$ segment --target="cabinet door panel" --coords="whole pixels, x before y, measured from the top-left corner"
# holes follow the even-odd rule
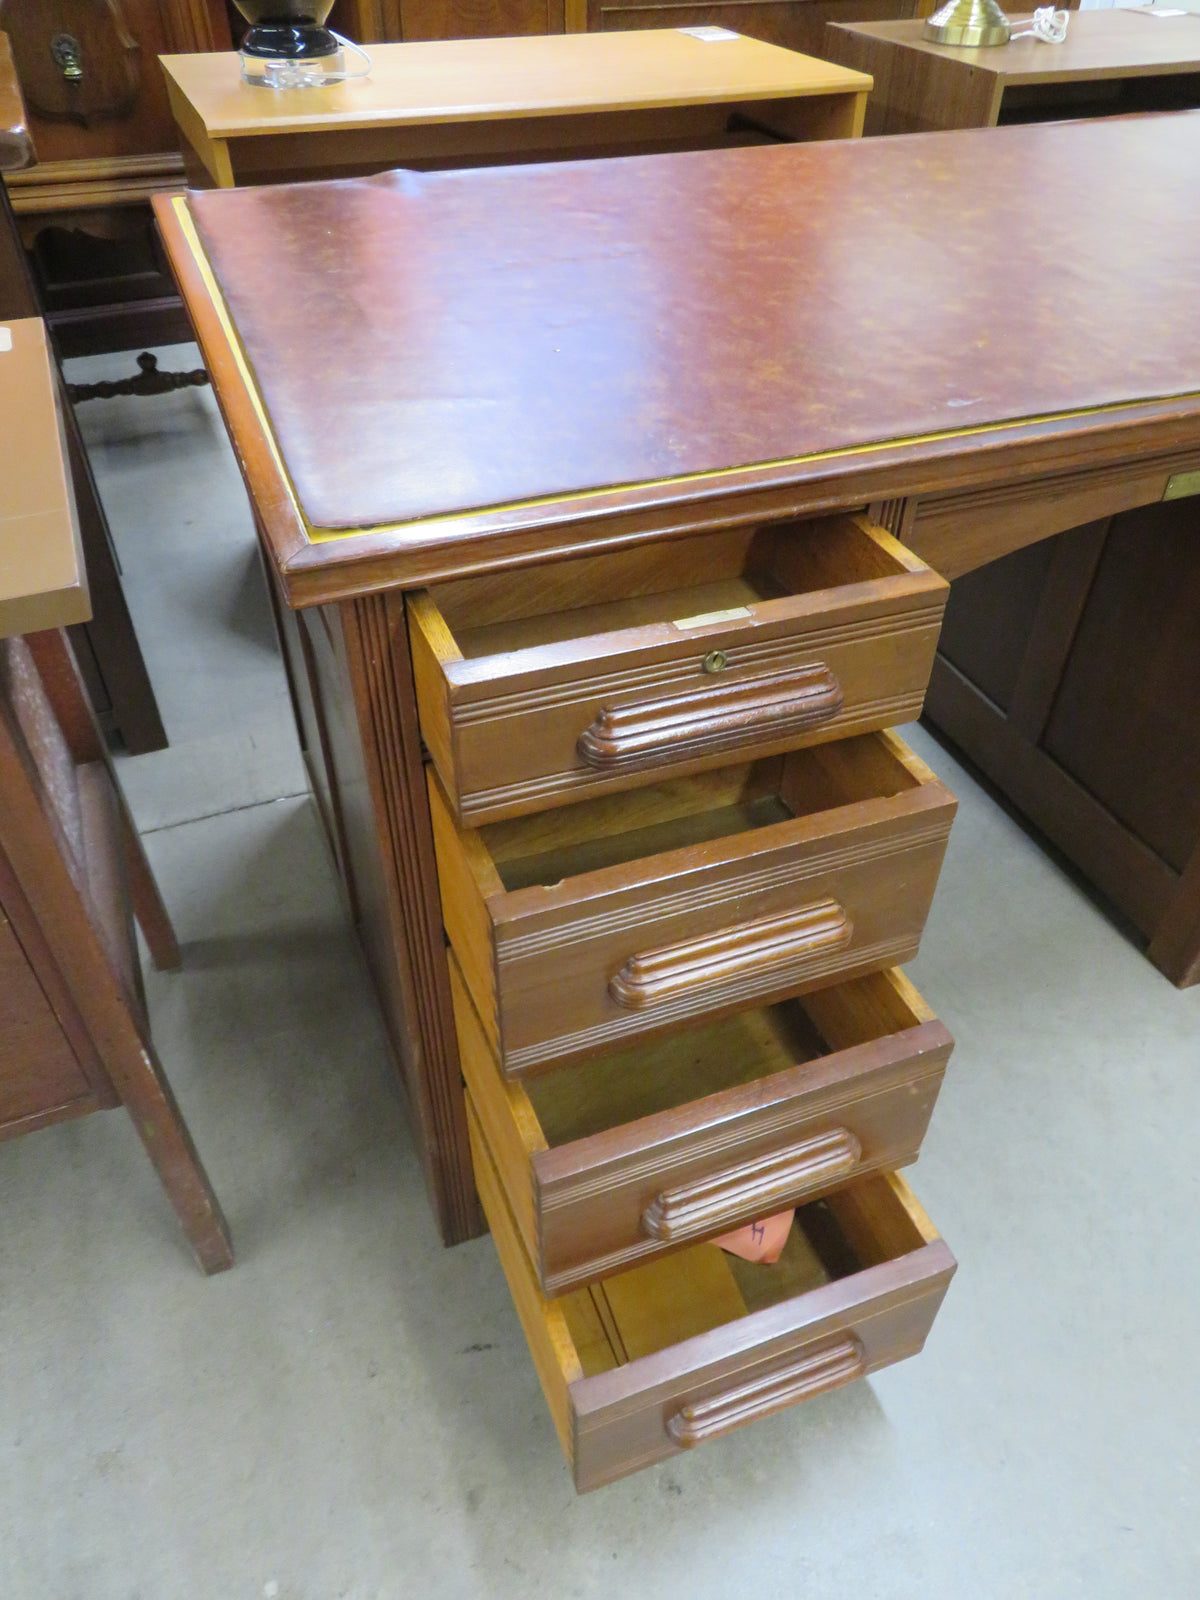
[[[0,1138],[9,1125],[61,1109],[77,1101],[81,1111],[90,1109],[96,1104],[89,1084],[76,1059],[6,917],[0,911]]]
[[[1114,519],[1044,736],[1045,751],[1175,870],[1182,872],[1200,835],[1200,743],[1194,735],[1200,723],[1200,652],[1197,648],[1196,618],[1200,615],[1200,499],[1194,497],[1143,508]]]
[[[403,0],[402,15],[404,41],[536,35],[563,31],[563,0]]]
[[[156,57],[170,48],[159,7],[151,0],[6,0],[0,8],[0,25],[9,33],[39,162],[123,156],[174,150],[176,142],[163,79]]]
[[[598,3],[592,0],[587,12],[589,30],[617,31],[641,28],[664,28],[718,25],[763,41],[824,58],[823,40],[826,23],[843,21],[870,22],[907,18],[915,14],[914,0],[860,0],[851,6],[844,0],[738,0],[721,0],[709,5],[675,5],[668,3],[646,5]]]

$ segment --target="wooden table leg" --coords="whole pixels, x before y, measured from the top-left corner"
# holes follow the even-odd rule
[[[141,1037],[132,1018],[104,1062],[118,1092],[133,1118],[134,1124],[202,1269],[209,1275],[232,1267],[234,1257],[227,1223],[149,1038]]]

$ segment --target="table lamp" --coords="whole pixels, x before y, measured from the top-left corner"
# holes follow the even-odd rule
[[[237,9],[251,25],[239,47],[244,82],[276,89],[319,87],[364,75],[370,66],[369,56],[357,46],[324,26],[334,0],[234,0]],[[364,66],[353,72],[347,69],[343,50],[348,47],[363,59]]]
[[[924,30],[924,38],[949,46],[975,47],[1007,44],[1010,37],[1010,24],[996,0],[950,0],[927,19]]]

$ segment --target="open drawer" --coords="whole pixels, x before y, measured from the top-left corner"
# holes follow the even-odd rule
[[[843,515],[755,528],[735,529],[444,583],[408,596],[411,641],[422,732],[458,821],[480,822],[554,807],[586,796],[900,723],[918,715],[930,673],[947,593],[945,582],[866,517]]]
[[[902,963],[916,954],[940,868],[956,802],[930,770],[891,733],[876,733],[468,830],[456,828],[433,772],[430,793],[445,928],[502,1074],[514,1077],[639,1036],[673,1031],[696,1017],[725,1014]]]
[[[551,1296],[741,1225],[865,1176],[914,1162],[919,1152],[954,1042],[901,972],[889,970],[658,1039],[612,1050],[520,1083],[503,1083],[452,954],[451,977],[462,1071],[540,1287]]]
[[[955,1269],[954,1259],[904,1181],[894,1174],[870,1177],[799,1211],[782,1258],[774,1266],[750,1265],[704,1243],[555,1300],[542,1299],[468,1096],[468,1118],[478,1191],[577,1489],[586,1491],[881,1368],[920,1350]]]

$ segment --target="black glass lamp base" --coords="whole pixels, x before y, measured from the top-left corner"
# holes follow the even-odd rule
[[[340,48],[337,38],[329,29],[312,23],[300,24],[267,22],[254,25],[247,32],[240,46],[240,54],[254,58],[291,61],[314,61],[337,54]]]

